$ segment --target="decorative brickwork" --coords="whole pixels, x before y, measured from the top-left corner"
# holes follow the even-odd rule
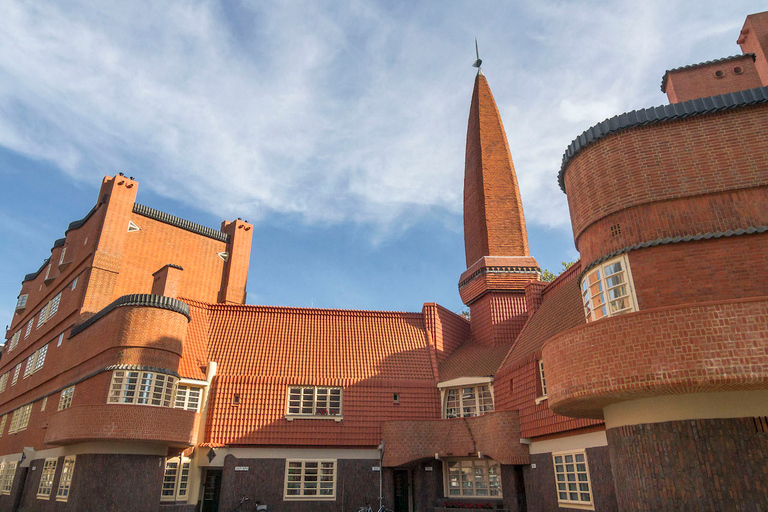
[[[470,110],[467,134],[464,191],[464,224],[466,263],[468,267],[484,256],[525,256],[529,255],[527,236],[521,198],[506,136],[496,104],[484,75],[480,71],[476,77]]]
[[[765,350],[765,341],[768,337],[768,299],[758,298],[715,303],[711,302],[669,308],[648,310],[609,318],[569,330],[549,340],[544,347],[543,356],[548,370],[549,406],[559,414],[590,418],[601,418],[604,405],[618,401],[667,394],[672,390],[682,393],[759,389],[768,388],[768,355]]]
[[[718,511],[725,510],[759,511],[768,509],[768,493],[765,486],[768,481],[768,435],[757,433],[753,418],[681,421],[627,426],[609,429],[607,433],[618,501],[621,510],[677,511],[682,510]]]
[[[478,452],[502,464],[528,464],[527,448],[519,443],[519,418],[515,411],[491,413],[477,417],[430,421],[388,421],[384,423],[382,435],[387,444],[384,460],[385,466],[400,466],[411,462],[433,457],[437,454],[441,457],[457,457],[476,456]]]
[[[612,219],[604,226],[594,223],[615,213],[642,205],[694,198],[694,203],[684,206],[677,215],[683,222],[674,226],[675,235],[668,233],[661,236],[694,235],[698,232],[717,231],[716,226],[732,229],[764,224],[768,213],[764,202],[753,202],[760,192],[738,194],[733,191],[762,187],[763,198],[768,184],[768,149],[761,142],[768,128],[768,103],[641,127],[633,128],[606,137],[581,150],[568,164],[565,181],[575,240],[584,262],[590,262],[608,252],[610,246],[598,249],[594,240],[582,246],[581,239],[589,229],[599,229],[596,239],[610,239],[606,226],[623,219]],[[664,233],[665,217],[672,208],[662,205],[650,209],[634,210],[635,225],[642,225],[644,231],[630,232],[623,244],[657,238],[653,233]],[[723,137],[722,133],[740,133],[738,138]],[[722,199],[696,196],[726,194]],[[722,220],[718,208],[724,206]],[[728,206],[728,201],[739,202]]]

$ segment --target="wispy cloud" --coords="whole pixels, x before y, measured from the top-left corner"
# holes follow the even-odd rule
[[[568,225],[567,204],[554,181],[564,147],[582,130],[612,114],[664,101],[653,78],[664,73],[666,47],[673,44],[687,51],[735,30],[748,12],[759,10],[752,1],[715,24],[706,16],[707,1],[696,5],[702,13],[689,28],[675,29],[685,16],[681,2],[663,2],[585,4],[543,2],[500,5],[496,2],[393,6],[357,1],[345,6],[322,2],[253,3],[163,2],[4,3],[0,20],[0,145],[36,158],[49,160],[75,179],[92,182],[104,174],[123,171],[149,183],[156,192],[225,217],[243,216],[252,221],[278,213],[309,223],[354,222],[370,226],[373,239],[398,231],[436,212],[448,212],[460,224],[464,139],[472,80],[473,36],[480,38],[486,72],[504,118],[520,180],[529,224],[563,228]]]

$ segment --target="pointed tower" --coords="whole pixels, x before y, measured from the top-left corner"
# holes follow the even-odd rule
[[[495,101],[483,72],[479,70],[475,81],[468,123],[465,164],[464,199],[464,232],[467,269],[460,277],[459,288],[462,300],[471,310],[472,339],[490,345],[511,342],[521,330],[527,318],[525,286],[530,282],[538,279],[540,270],[534,258],[529,256],[527,234],[518,184],[505,133]]]

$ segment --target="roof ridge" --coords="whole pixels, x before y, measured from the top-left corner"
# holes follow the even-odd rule
[[[587,146],[613,133],[635,127],[721,111],[763,103],[768,103],[768,86],[761,87],[690,100],[683,102],[669,104],[635,110],[614,116],[594,125],[575,138],[566,149],[563,156],[560,170],[558,174],[558,182],[562,191],[566,193],[564,181],[565,171],[572,158]]]
[[[213,310],[244,310],[282,312],[290,313],[295,312],[300,312],[306,314],[328,314],[328,313],[345,315],[362,314],[373,316],[383,316],[400,317],[406,315],[417,317],[423,316],[422,312],[382,310],[345,309],[341,308],[323,308],[265,305],[209,303],[181,297],[179,299],[197,307],[201,307]]]

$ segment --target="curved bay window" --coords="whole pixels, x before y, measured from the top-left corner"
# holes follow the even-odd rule
[[[598,320],[605,317],[618,315],[637,310],[632,287],[632,281],[627,258],[623,255],[607,261],[590,270],[581,280],[581,289],[587,322]]]
[[[466,458],[464,459],[448,459],[444,461],[445,497],[486,497],[501,498],[502,494],[500,470],[500,465],[491,459]]]

